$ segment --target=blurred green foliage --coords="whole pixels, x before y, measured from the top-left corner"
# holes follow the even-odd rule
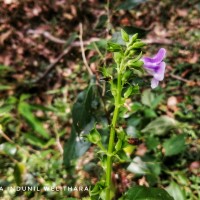
[[[199,186],[200,182],[199,175],[200,146],[199,142],[200,126],[200,109],[199,86],[197,85],[199,77],[199,59],[194,56],[200,52],[194,47],[199,38],[199,32],[195,27],[195,12],[200,10],[195,1],[185,1],[181,3],[177,1],[129,1],[114,1],[107,17],[106,2],[102,1],[97,9],[93,3],[94,8],[84,0],[78,3],[70,1],[71,5],[59,5],[58,1],[38,2],[38,7],[33,2],[17,1],[9,5],[1,4],[2,21],[0,42],[2,54],[0,68],[0,166],[0,184],[5,190],[0,192],[0,199],[87,199],[88,191],[44,191],[8,192],[5,187],[22,185],[43,188],[43,186],[68,186],[73,187],[77,185],[90,186],[96,182],[95,177],[100,177],[102,171],[96,158],[97,150],[80,136],[89,133],[97,120],[98,131],[102,136],[103,145],[107,143],[109,127],[109,118],[113,110],[111,93],[107,88],[106,81],[100,81],[101,71],[110,64],[110,56],[106,51],[106,34],[114,32],[113,41],[119,40],[118,28],[123,26],[130,35],[138,32],[140,37],[146,37],[151,28],[147,27],[152,21],[157,25],[161,23],[161,28],[156,26],[158,33],[166,27],[170,29],[169,24],[176,23],[170,36],[173,40],[171,44],[167,44],[168,53],[167,60],[168,66],[164,83],[154,91],[149,90],[149,81],[147,76],[144,80],[133,77],[133,88],[137,84],[144,88],[140,93],[126,103],[127,107],[120,112],[120,123],[130,137],[136,137],[142,140],[142,145],[132,148],[137,155],[131,154],[131,164],[124,162],[115,166],[116,182],[114,186],[119,197],[132,186],[137,185],[142,179],[145,186],[165,188],[175,200],[189,199],[200,200]],[[84,45],[90,66],[96,65],[96,76],[90,79],[85,69],[78,49],[73,49],[44,80],[34,85],[33,80],[43,74],[48,64],[62,53],[67,46],[73,43],[79,33],[77,25],[80,20],[85,22],[85,38],[98,37],[99,41]],[[42,36],[35,35],[32,37],[27,33],[27,29],[38,28],[44,27],[57,37],[70,38],[63,43],[55,43]],[[153,52],[160,44],[155,43],[147,47]],[[11,26],[12,34],[7,39],[5,34]],[[171,96],[177,100],[172,107],[169,103]],[[177,39],[182,37],[187,43],[178,44]],[[180,14],[171,20],[172,12]],[[134,193],[134,186],[127,194]],[[188,10],[187,15],[184,15],[184,9]],[[167,27],[165,22],[170,20]],[[31,16],[34,9],[35,16]],[[95,10],[101,17],[97,17]],[[90,21],[96,19],[94,24]],[[177,32],[173,33],[175,26]]]

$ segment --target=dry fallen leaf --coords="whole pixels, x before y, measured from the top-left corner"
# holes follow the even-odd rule
[[[178,102],[176,97],[174,96],[170,96],[172,97],[169,97],[167,101],[167,105],[169,109],[175,112],[178,110],[177,104]]]
[[[135,154],[135,155],[142,156],[146,153],[147,149],[148,148],[144,145],[146,144],[143,144],[139,145]]]
[[[140,186],[144,186],[149,187],[149,184],[146,180],[145,176],[142,177],[142,178],[138,180],[138,182]]]
[[[192,57],[188,58],[188,62],[192,64],[197,63],[197,62],[199,58],[199,56],[197,52],[195,51]]]
[[[186,9],[176,9],[176,11],[178,15],[178,16],[182,17],[186,17],[188,14],[188,10]]]
[[[12,30],[10,30],[6,31],[6,32],[1,34],[0,37],[0,45],[3,45],[5,40],[9,38],[9,36],[12,34]]]
[[[200,172],[200,161],[195,161],[191,163],[189,167],[189,169],[191,172],[196,174],[196,173]]]
[[[4,3],[7,4],[11,4],[16,2],[18,0],[4,0]]]

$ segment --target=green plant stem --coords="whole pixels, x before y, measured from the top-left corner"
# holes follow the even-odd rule
[[[118,73],[117,88],[117,93],[115,99],[115,107],[113,116],[111,125],[110,134],[108,149],[107,161],[106,176],[106,187],[107,185],[106,192],[106,200],[110,200],[111,183],[112,165],[112,156],[114,146],[115,134],[115,129],[118,117],[120,105],[121,103],[121,92],[122,88],[121,81],[121,74],[120,69]]]

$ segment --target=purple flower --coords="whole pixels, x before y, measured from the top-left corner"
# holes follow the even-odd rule
[[[144,67],[148,74],[152,75],[153,77],[153,79],[151,81],[151,88],[153,89],[157,87],[159,83],[160,80],[161,82],[164,78],[165,69],[166,65],[164,61],[163,63],[163,59],[164,59],[166,54],[166,50],[163,48],[161,48],[158,52],[153,58],[145,57],[144,57],[141,59],[144,63],[143,67]]]

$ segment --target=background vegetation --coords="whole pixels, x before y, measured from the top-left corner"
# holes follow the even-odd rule
[[[121,122],[130,136],[142,139],[142,143],[135,148],[135,154],[131,155],[134,162],[115,165],[113,179],[118,199],[132,185],[156,186],[165,188],[177,200],[189,199],[194,200],[200,199],[200,151],[200,98],[199,65],[200,29],[199,18],[200,8],[198,1],[192,0],[175,1],[167,0],[158,1],[136,0],[114,1],[82,0],[45,0],[41,1],[27,0],[0,0],[0,125],[0,185],[5,188],[11,186],[27,185],[40,187],[47,186],[89,186],[95,184],[101,172],[96,154],[96,147],[81,140],[77,135],[81,133],[86,133],[93,127],[94,119],[98,121],[99,130],[102,134],[105,142],[107,140],[109,117],[113,109],[110,105],[109,94],[104,94],[105,82],[101,80],[101,67],[105,66],[111,62],[111,54],[106,53],[106,39],[120,40],[118,32],[123,26],[129,34],[138,32],[140,37],[148,44],[146,48],[149,56],[155,54],[160,47],[165,47],[167,51],[167,66],[165,79],[156,90],[149,90],[149,76],[145,77],[144,88],[139,95],[126,102],[127,108],[121,116]],[[1,199],[69,199],[73,197],[80,199],[88,196],[88,192],[72,191],[46,192],[42,190],[38,192],[10,192],[6,190],[0,191]],[[141,84],[142,79],[133,80]],[[82,123],[77,125],[77,121]]]

